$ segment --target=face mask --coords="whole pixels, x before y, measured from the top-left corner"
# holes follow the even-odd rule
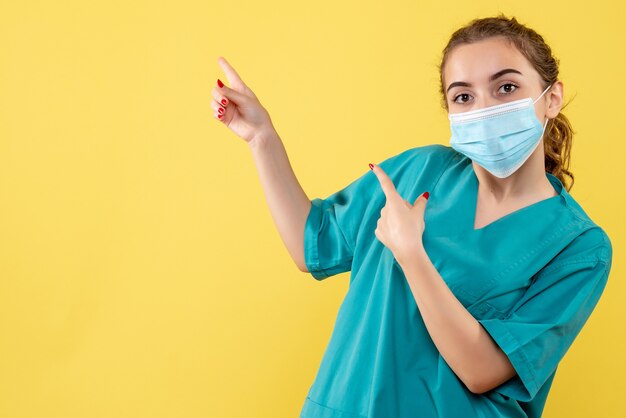
[[[450,141],[452,148],[465,155],[497,177],[502,178],[508,177],[520,167],[528,159],[539,143],[548,122],[548,118],[543,126],[536,115],[534,105],[552,85],[549,85],[534,102],[531,97],[471,111],[448,115],[452,134]]]

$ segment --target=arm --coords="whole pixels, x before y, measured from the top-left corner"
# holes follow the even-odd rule
[[[262,186],[272,217],[280,235],[291,256],[300,270],[307,272],[304,260],[303,238],[305,222],[311,207],[311,202],[300,185],[292,169],[282,142],[276,131],[272,131],[261,134],[249,143]]]
[[[488,391],[513,377],[516,373],[508,358],[478,321],[471,315],[450,290],[430,260],[424,248],[420,246],[411,258],[402,262],[398,261],[404,272],[428,331],[437,348],[446,362],[472,393],[480,394]]]

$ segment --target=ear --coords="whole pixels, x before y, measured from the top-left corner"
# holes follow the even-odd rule
[[[555,118],[560,112],[563,106],[564,89],[562,81],[557,80],[554,84],[546,94],[549,99],[548,103],[548,107],[546,111],[546,116],[551,119]]]

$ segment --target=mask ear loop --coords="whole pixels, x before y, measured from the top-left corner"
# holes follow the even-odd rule
[[[550,85],[546,87],[546,88],[534,102],[533,100],[533,104],[541,98],[549,89],[552,85],[551,83]],[[545,132],[545,129],[550,118],[546,118],[546,120],[543,126],[542,134],[542,138]]]
[[[551,83],[539,96],[536,100],[533,101],[533,104],[541,98],[552,85]]]

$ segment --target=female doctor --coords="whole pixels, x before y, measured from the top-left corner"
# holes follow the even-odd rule
[[[443,51],[440,71],[442,102],[448,114],[451,131],[450,146],[435,144],[410,148],[375,165],[350,184],[326,198],[309,200],[295,177],[283,145],[268,114],[255,95],[223,57],[217,59],[232,86],[219,85],[212,90],[214,115],[250,146],[273,219],[286,246],[298,267],[319,280],[350,270],[350,286],[338,313],[332,336],[301,410],[300,418],[405,418],[540,417],[559,363],[593,311],[607,283],[612,259],[612,245],[605,231],[593,222],[569,193],[565,177],[574,178],[567,168],[573,130],[562,112],[563,84],[558,78],[557,61],[539,33],[503,15],[474,20],[454,33]]]

